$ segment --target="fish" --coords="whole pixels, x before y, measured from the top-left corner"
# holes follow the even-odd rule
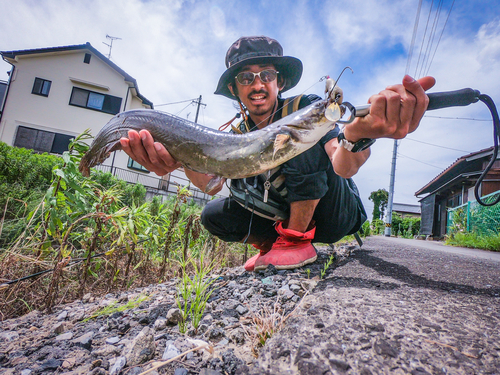
[[[237,179],[255,176],[275,168],[312,147],[325,135],[336,126],[336,121],[342,117],[337,94],[315,102],[261,129],[242,134],[228,133],[212,129],[164,112],[151,109],[129,110],[117,114],[101,129],[80,161],[79,169],[83,176],[90,176],[90,168],[104,161],[114,151],[121,150],[120,138],[128,136],[128,131],[145,129],[149,131],[155,141],[162,143],[174,159],[181,163],[183,167],[198,172],[215,176],[220,178]]]

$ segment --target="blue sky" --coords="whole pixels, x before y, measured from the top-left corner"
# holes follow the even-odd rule
[[[324,84],[317,82],[324,74],[336,77],[345,66],[350,66],[355,73],[345,73],[338,84],[343,88],[345,99],[355,104],[361,104],[388,85],[400,82],[405,74],[419,0],[284,1],[225,1],[53,0],[0,0],[0,51],[79,44],[89,42],[106,56],[108,52],[106,34],[120,38],[113,43],[112,60],[137,80],[142,94],[156,105],[181,101],[201,96],[207,105],[200,114],[199,122],[209,127],[216,128],[234,116],[236,110],[228,99],[212,94],[224,69],[224,56],[230,44],[242,35],[268,35],[280,41],[286,54],[300,58],[305,65],[301,83],[288,94],[313,93],[322,95]],[[436,23],[434,41],[425,70],[438,79],[434,91],[454,90],[467,87],[477,89],[500,102],[500,2],[488,0],[465,0],[455,1],[436,51],[436,45],[453,1],[443,0],[440,15]],[[449,118],[488,119],[490,115],[481,103],[472,106],[428,112],[417,130],[400,143],[396,175],[395,202],[417,204],[414,193],[462,155],[492,146],[492,126],[490,122]],[[367,199],[371,192],[381,188],[388,189],[393,140],[379,140],[372,148],[372,156],[355,178],[370,217],[374,205]],[[418,78],[420,70],[416,68],[420,49],[426,51],[425,26],[429,18],[428,38],[436,12],[429,12],[431,1],[424,0],[422,6],[410,73]],[[156,108],[193,119],[197,108],[183,104]],[[0,79],[6,80],[10,65],[2,61],[0,65]],[[434,11],[440,3],[436,0],[432,4]]]

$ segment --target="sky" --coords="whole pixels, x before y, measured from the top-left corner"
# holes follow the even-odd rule
[[[427,75],[435,76],[437,83],[429,92],[454,90],[470,87],[490,96],[500,104],[500,2],[488,0],[422,0],[419,13],[419,0],[352,0],[348,1],[234,0],[0,0],[0,50],[6,51],[82,44],[88,42],[106,56],[109,52],[107,35],[114,37],[111,60],[137,80],[141,94],[154,103],[155,108],[193,120],[197,109],[189,100],[203,96],[198,122],[208,127],[217,128],[235,115],[236,111],[231,100],[213,94],[220,76],[225,71],[224,58],[230,45],[241,36],[264,35],[277,39],[283,46],[285,55],[297,57],[304,63],[304,71],[300,83],[284,95],[313,94],[323,95],[324,83],[318,82],[325,74],[336,78],[346,66],[352,67],[340,79],[338,84],[344,91],[344,99],[356,105],[365,104],[370,96],[393,84],[400,83],[405,73],[417,78]],[[461,156],[493,145],[493,128],[488,111],[481,102],[465,107],[458,107],[426,112],[417,130],[398,143],[394,203],[419,204],[415,193]],[[372,191],[389,188],[394,140],[380,139],[372,147],[372,156],[354,178],[370,218],[374,204],[367,199]],[[10,65],[0,60],[0,80],[7,80]]]

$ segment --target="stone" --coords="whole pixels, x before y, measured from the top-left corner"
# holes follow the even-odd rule
[[[182,321],[182,314],[179,308],[172,308],[168,311],[166,319],[167,320],[169,324],[177,324]]]
[[[156,331],[160,331],[166,328],[167,326],[168,320],[164,318],[157,318],[154,324],[154,328]]]
[[[92,341],[94,334],[94,332],[90,331],[92,332],[88,332],[72,341],[75,345],[82,347],[88,350],[90,350],[92,345]]]
[[[156,349],[154,338],[154,331],[146,326],[139,333],[132,341],[132,342],[123,349],[122,355],[126,357],[129,367],[135,366],[145,362],[149,360],[154,356]]]
[[[173,343],[173,341],[169,341],[168,343],[167,341],[167,345],[164,352],[162,356],[162,360],[168,360],[177,356],[181,354],[180,350],[175,347]]]
[[[109,375],[118,375],[123,368],[124,368],[127,363],[127,361],[126,357],[122,356],[121,356],[117,358],[115,362],[111,368],[109,372]]]
[[[398,350],[391,346],[386,340],[379,338],[380,339],[376,340],[373,346],[374,349],[377,354],[390,357],[396,358],[399,354]]]
[[[114,345],[118,343],[120,340],[121,339],[117,336],[113,336],[115,337],[110,337],[105,339],[106,344]]]
[[[183,368],[177,368],[174,373],[174,375],[188,375],[188,370],[182,367]]]
[[[247,313],[248,311],[248,309],[244,306],[240,304],[236,308],[237,313],[241,315],[243,315]]]
[[[68,312],[67,310],[63,310],[57,317],[56,320],[60,321],[65,320],[68,316]]]
[[[19,338],[19,334],[17,332],[11,331],[7,331],[9,332],[1,332],[0,335],[0,343],[3,342],[10,342],[18,339]]]
[[[66,331],[67,330],[66,325],[64,322],[59,322],[61,323],[57,323],[53,328],[53,332],[57,334],[60,334]]]
[[[69,340],[73,338],[73,333],[71,332],[66,332],[66,333],[59,335],[54,339],[57,341],[64,341]]]

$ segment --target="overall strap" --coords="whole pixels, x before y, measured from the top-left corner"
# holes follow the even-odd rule
[[[282,114],[282,118],[298,110],[300,102],[301,99],[303,95],[302,94],[297,96],[285,99],[283,106]]]

